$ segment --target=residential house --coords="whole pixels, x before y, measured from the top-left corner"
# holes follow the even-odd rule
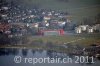
[[[82,25],[78,26],[80,27],[82,31],[86,31],[89,26],[90,25]]]
[[[93,27],[94,30],[100,32],[100,24],[95,24]]]
[[[89,27],[87,30],[88,33],[93,33],[94,31],[93,27]]]
[[[65,26],[66,22],[62,21],[60,21],[59,20],[58,25],[61,27]]]
[[[88,25],[81,25],[75,28],[75,30],[76,33],[83,33],[84,32],[89,33],[93,33],[94,31],[93,27],[92,27]]]
[[[46,24],[48,21],[49,20],[52,18],[49,16],[44,16],[44,17],[43,19]]]
[[[76,33],[82,33],[82,29],[80,27],[76,27],[75,30]]]

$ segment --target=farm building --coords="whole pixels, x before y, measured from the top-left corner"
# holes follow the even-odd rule
[[[41,30],[40,34],[44,36],[50,36],[54,35],[59,36],[64,35],[64,30],[62,29],[58,29],[60,30]]]

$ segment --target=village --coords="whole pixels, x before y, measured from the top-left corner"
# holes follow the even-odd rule
[[[33,33],[33,35],[65,35],[68,33],[66,32],[71,32],[75,34],[86,33],[100,33],[100,25],[99,23],[95,23],[91,25],[87,24],[77,24],[73,22],[75,21],[72,21],[70,15],[66,12],[52,10],[46,9],[39,9],[34,7],[33,9],[26,9],[24,8],[20,5],[13,5],[16,3],[12,2],[10,2],[12,3],[5,6],[1,7],[1,9],[0,9],[2,13],[1,16],[4,20],[1,20],[0,23],[0,31],[4,33],[11,33],[13,32],[22,34],[26,32],[22,32],[25,31],[29,32],[26,28],[28,28],[32,31],[30,32]],[[19,31],[21,32],[16,32]],[[14,6],[11,6],[12,5]],[[6,14],[7,13],[9,14]]]
[[[85,16],[87,17],[82,16],[80,18],[82,19],[76,19],[80,17],[75,15],[74,15],[68,12],[67,10],[65,11],[59,9],[57,10],[46,8],[40,8],[34,5],[33,6],[29,8],[28,6],[26,7],[21,4],[17,3],[17,1],[13,1],[13,0],[6,2],[6,0],[0,0],[0,57],[3,56],[18,55],[20,54],[25,57],[29,55],[33,54],[32,56],[33,58],[35,54],[37,54],[36,57],[40,54],[40,56],[44,56],[46,55],[52,58],[52,57],[57,58],[55,57],[59,57],[63,58],[67,56],[67,55],[71,57],[75,56],[84,57],[88,57],[88,62],[90,62],[85,64],[93,64],[91,60],[91,57],[94,62],[100,61],[100,13],[97,14],[91,17],[90,15],[89,18],[86,14]]]

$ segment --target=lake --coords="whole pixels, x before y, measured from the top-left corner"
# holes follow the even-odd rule
[[[78,57],[80,58],[76,58],[79,56],[76,57],[75,55],[67,54],[69,53],[58,52],[51,50],[46,50],[32,49],[25,49],[11,48],[0,48],[0,66],[98,66],[100,65],[100,61],[99,60],[95,58],[90,58],[94,60],[91,61],[87,60],[92,63],[86,63],[86,58],[85,56],[80,56]],[[64,62],[62,62],[65,57],[66,59],[66,63]],[[55,60],[59,59],[57,58],[60,58],[59,62]],[[46,58],[45,61],[44,63],[44,58]],[[81,61],[80,63],[75,63],[78,62]],[[84,57],[85,57],[85,61],[84,62]],[[91,62],[93,61],[94,63]],[[36,62],[33,62],[34,61]]]

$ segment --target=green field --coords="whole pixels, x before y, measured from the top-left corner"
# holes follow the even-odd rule
[[[26,48],[35,49],[39,49],[52,50],[61,52],[64,51],[62,52],[67,52],[73,50],[70,48],[66,48],[65,45],[69,45],[74,46],[78,45],[82,47],[88,47],[92,44],[95,44],[100,45],[100,34],[79,34],[81,35],[77,34],[79,35],[72,35],[58,36],[26,36],[28,37],[24,36],[25,41],[24,39],[25,42],[23,44],[17,43],[19,44],[11,44],[1,45],[0,48]]]
[[[67,43],[65,44],[69,43],[72,44],[76,44],[89,45],[95,43],[96,44],[100,44],[100,34],[88,34],[86,35],[79,35],[65,36],[47,36],[33,37],[29,37],[30,42],[35,41],[39,42],[40,41],[44,43],[46,43],[50,42],[54,44],[62,44]]]

